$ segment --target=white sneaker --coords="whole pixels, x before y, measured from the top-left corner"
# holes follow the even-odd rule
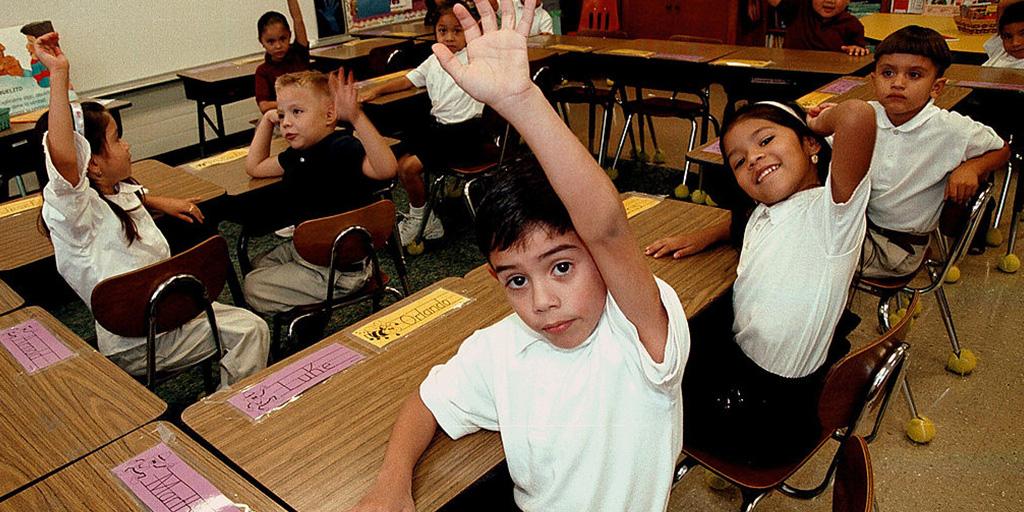
[[[422,218],[410,216],[408,213],[399,223],[398,229],[402,245],[409,245],[414,241],[419,229]],[[427,223],[424,233],[424,240],[433,240],[441,238],[445,235],[442,223],[436,214],[431,214],[430,219]]]

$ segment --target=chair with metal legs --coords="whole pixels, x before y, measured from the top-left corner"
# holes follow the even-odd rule
[[[999,270],[1009,273],[1013,273],[1020,269],[1021,263],[1019,258],[1014,252],[1018,228],[1021,220],[1021,214],[1024,209],[1024,180],[1018,173],[1012,206],[1012,212],[1010,218],[1010,226],[1007,243],[1007,251],[998,264]],[[1013,139],[1011,136],[1011,157],[1007,167],[1007,173],[993,225],[994,229],[998,227],[999,220],[1007,195],[1012,174],[1012,170],[1016,166],[1024,165],[1024,149],[1013,143]]]

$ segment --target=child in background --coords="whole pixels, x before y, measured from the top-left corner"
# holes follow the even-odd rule
[[[93,289],[102,280],[158,262],[170,256],[170,248],[146,208],[158,210],[188,222],[203,222],[203,215],[194,202],[142,194],[142,188],[130,177],[131,157],[128,145],[120,139],[114,119],[101,105],[91,102],[82,104],[84,128],[78,133],[73,128],[71,107],[68,100],[69,64],[58,45],[58,34],[50,33],[35,40],[35,53],[51,73],[50,110],[40,122],[41,129],[49,128],[42,137],[49,181],[44,189],[42,215],[51,237],[58,271],[86,304],[90,304]],[[263,319],[246,310],[214,302],[213,307],[226,353],[221,360],[221,388],[265,367],[269,349],[269,330]],[[156,369],[173,369],[203,359],[216,349],[206,316],[202,314],[185,325],[157,336]],[[111,333],[96,324],[99,350],[130,374],[142,375],[146,368],[146,338],[122,338]]]
[[[544,9],[542,0],[516,0],[515,5],[517,23],[522,17],[523,9],[526,1],[535,1],[536,3],[533,22],[531,26],[530,36],[541,35],[549,35],[554,34],[553,25],[553,20],[549,13]],[[491,6],[494,10],[498,10],[498,0],[488,0]]]
[[[337,75],[328,76],[315,71],[286,74],[277,80],[277,108],[266,112],[257,127],[246,161],[247,173],[254,177],[282,176],[285,189],[284,203],[281,207],[285,224],[294,224],[359,208],[373,202],[376,192],[387,185],[381,181],[393,179],[398,165],[389,145],[359,107],[353,77],[339,70]],[[245,278],[244,287],[247,302],[257,311],[269,314],[320,301],[325,297],[328,268],[311,264],[299,256],[292,241],[288,241],[263,256]],[[372,269],[366,260],[336,274],[335,296],[341,297],[361,288],[370,277]],[[276,156],[270,156],[270,145],[275,126],[279,126],[282,135],[288,142],[290,148]],[[338,120],[352,124],[359,139],[343,131],[335,131]]]
[[[477,218],[477,241],[516,313],[468,337],[452,360],[433,368],[418,390],[405,401],[398,415],[377,481],[355,510],[413,510],[412,469],[439,427],[455,439],[482,429],[499,430],[514,486],[515,505],[525,511],[663,511],[667,504],[674,466],[682,445],[680,383],[689,348],[687,321],[674,289],[654,277],[639,251],[614,185],[530,80],[526,43],[534,5],[525,6],[521,28],[515,29],[513,0],[503,0],[505,26],[498,31],[495,14],[488,4],[479,2],[483,33],[462,5],[455,12],[470,40],[468,64],[440,43],[433,47],[440,62],[465,90],[492,107],[521,133],[543,167],[543,175],[534,164],[503,172],[481,202]]]
[[[255,98],[262,114],[276,108],[275,82],[281,75],[310,69],[309,41],[298,0],[288,0],[288,6],[295,28],[295,39],[292,43],[292,34],[286,17],[277,11],[268,11],[258,19],[258,37],[260,43],[266,51],[264,63],[257,67],[255,74]]]
[[[1001,12],[998,24],[998,33],[986,42],[984,46],[989,58],[983,65],[987,67],[1002,67],[1024,69],[1024,2],[1018,2],[1004,7],[1004,3],[1000,3]]]
[[[432,55],[405,76],[391,80],[363,93],[363,102],[382,95],[416,87],[426,87],[431,101],[431,114],[434,119],[430,125],[410,134],[411,154],[399,158],[399,177],[408,194],[410,209],[398,226],[402,244],[407,245],[414,241],[422,222],[426,222],[423,239],[434,240],[444,236],[444,229],[437,212],[431,212],[429,219],[424,219],[426,193],[423,175],[424,167],[435,168],[478,165],[495,159],[497,151],[494,141],[481,117],[484,105],[462,90],[440,65],[436,56]],[[466,61],[466,37],[450,5],[441,5],[434,33],[438,44],[442,44],[462,62]],[[450,151],[453,146],[464,149],[460,151]]]
[[[863,253],[861,273],[869,277],[903,276],[916,271],[924,258],[930,234],[937,226],[944,198],[964,204],[973,197],[982,181],[1008,161],[1009,149],[994,130],[963,115],[938,108],[933,103],[945,85],[944,73],[951,63],[952,55],[943,37],[935,30],[910,25],[892,34],[877,46],[871,80],[878,100],[870,102],[877,116],[877,144],[871,167],[872,187],[868,208],[869,230]]]
[[[864,33],[864,28],[860,21],[846,10],[850,0],[767,0],[771,6],[778,8],[787,25],[784,38],[784,48],[843,52],[855,56],[868,55]]]

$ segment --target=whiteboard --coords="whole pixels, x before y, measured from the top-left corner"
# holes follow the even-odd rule
[[[188,68],[257,54],[263,51],[258,41],[256,22],[264,12],[272,9],[287,15],[287,2],[283,0],[4,0],[0,12],[0,28],[49,19],[61,36],[61,45],[70,58],[72,83],[79,93],[94,94],[139,87],[174,78],[176,72]],[[299,0],[311,40],[317,33],[313,0]]]

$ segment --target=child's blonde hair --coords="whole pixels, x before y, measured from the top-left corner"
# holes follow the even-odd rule
[[[312,91],[326,98],[331,96],[328,76],[322,72],[316,71],[301,71],[282,75],[275,81],[275,90],[279,92],[286,87],[301,87]]]

